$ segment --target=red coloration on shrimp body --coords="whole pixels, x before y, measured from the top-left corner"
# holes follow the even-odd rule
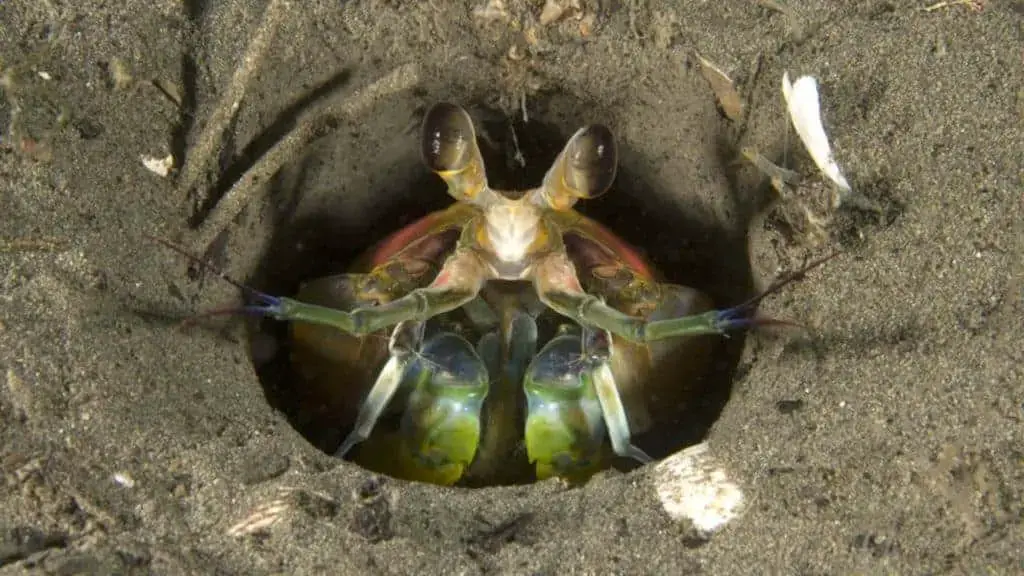
[[[432,289],[433,288],[443,287],[448,284],[450,278],[450,274],[446,271],[442,270],[431,284]]]
[[[378,244],[370,254],[370,267],[374,268],[388,261],[407,248],[421,240],[438,233],[442,229],[452,229],[446,224],[454,224],[459,218],[452,219],[447,210],[429,214],[391,234]],[[640,278],[649,281],[658,281],[658,275],[644,257],[632,246],[609,229],[600,223],[577,213],[576,228],[608,251],[624,265]],[[443,285],[444,280],[439,278],[434,282]]]
[[[656,281],[656,275],[651,266],[639,252],[616,234],[595,220],[585,218],[586,224],[586,231],[594,239],[612,252],[631,270],[638,276],[645,280]]]
[[[371,266],[376,267],[386,262],[417,239],[430,233],[441,217],[438,213],[432,213],[393,233],[383,240],[374,250],[371,256]]]

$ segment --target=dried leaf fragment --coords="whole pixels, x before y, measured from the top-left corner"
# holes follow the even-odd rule
[[[18,375],[13,368],[8,368],[6,372],[6,382],[10,399],[16,414],[20,417],[27,417],[32,403],[32,397],[29,389]]]
[[[292,509],[284,496],[259,506],[252,511],[247,517],[230,527],[227,531],[228,536],[239,537],[267,530],[281,521],[283,516]]]
[[[734,121],[738,121],[743,117],[744,103],[733,82],[725,72],[708,60],[697,54],[698,59],[701,65],[701,72],[713,90],[720,108],[727,118]]]
[[[787,16],[793,16],[791,9],[785,4],[776,0],[756,0],[757,4],[763,7],[783,14]]]
[[[178,87],[175,83],[158,78],[151,81],[152,85],[178,108],[181,108],[183,100],[181,93]]]
[[[593,34],[597,19],[596,13],[589,13],[580,20],[578,27],[580,36],[586,38]]]

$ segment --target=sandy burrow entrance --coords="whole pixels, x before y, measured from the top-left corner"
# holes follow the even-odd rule
[[[474,18],[477,2],[450,7],[359,2],[308,7],[283,22],[233,126],[235,154],[263,135],[290,105],[343,70],[353,70],[344,90],[367,85],[401,65],[418,63],[422,81],[409,96],[382,99],[356,120],[339,120],[310,150],[308,166],[290,164],[281,177],[301,183],[300,212],[338,214],[337,242],[362,239],[390,208],[381,195],[411,155],[416,109],[442,99],[514,111],[525,93],[528,112],[567,129],[600,115],[632,153],[623,161],[669,203],[712,222],[737,218],[732,190],[748,190],[750,174],[721,161],[720,140],[778,147],[785,125],[778,83],[784,68],[819,76],[835,147],[856,184],[901,204],[899,217],[880,226],[867,220],[835,240],[850,251],[818,278],[767,304],[768,312],[809,323],[815,335],[801,338],[764,337],[748,342],[731,400],[707,440],[716,465],[744,496],[744,514],[705,544],[691,524],[675,522],[658,497],[659,470],[601,477],[582,490],[564,492],[555,485],[464,492],[373,480],[353,466],[339,466],[304,441],[266,401],[238,330],[176,332],[173,319],[200,308],[235,301],[233,289],[211,279],[192,283],[180,261],[141,240],[144,233],[175,235],[189,214],[173,182],[146,169],[139,157],[163,158],[194,142],[236,68],[262,12],[244,3],[229,2],[204,10],[168,4],[144,12],[103,5],[14,5],[5,14],[2,65],[17,81],[4,83],[4,140],[0,161],[4,242],[3,262],[0,357],[6,384],[0,399],[4,495],[2,563],[109,572],[132,566],[164,572],[379,572],[741,571],[753,565],[812,571],[913,571],[986,565],[1010,568],[1020,545],[1020,258],[1020,77],[1012,3],[928,12],[877,2],[847,8],[794,3],[788,15],[750,3],[654,8],[635,3],[603,7],[582,39],[587,13],[567,16],[530,38],[539,7],[507,1],[495,20]],[[283,199],[270,195],[230,222],[225,266],[238,276],[250,275],[272,238]],[[751,234],[754,277],[767,279],[808,252],[772,219]],[[722,118],[693,55],[694,50],[720,66],[741,84],[751,112],[742,132]],[[133,82],[116,82],[116,61],[124,62]],[[191,81],[199,90],[193,106],[184,87]],[[675,249],[682,267],[693,247]],[[650,244],[673,247],[673,238],[661,236]]]

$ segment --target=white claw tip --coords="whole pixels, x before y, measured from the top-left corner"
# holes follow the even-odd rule
[[[676,521],[688,520],[699,531],[705,535],[712,534],[734,519],[743,511],[745,500],[742,490],[730,480],[726,472],[712,456],[706,443],[702,443],[679,452],[665,459],[655,468],[655,478],[658,496],[666,513]]]
[[[820,105],[816,78],[809,76],[799,77],[795,83],[791,83],[787,71],[783,78],[783,94],[786,101],[790,117],[798,135],[820,171],[838,186],[843,197],[851,192],[851,187],[842,173],[833,156],[829,141],[824,129],[821,117]]]

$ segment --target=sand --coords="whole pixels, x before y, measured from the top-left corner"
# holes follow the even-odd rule
[[[175,177],[238,69],[266,2],[44,2],[13,0],[0,13],[0,374],[0,572],[209,574],[916,573],[1009,573],[1024,570],[1024,382],[1022,240],[1024,173],[1024,2],[991,0],[979,12],[959,3],[927,12],[928,2],[786,2],[786,13],[757,2],[580,2],[585,11],[539,27],[542,2],[425,2],[292,2],[248,83],[236,120],[198,175],[200,195],[179,190]],[[451,490],[381,478],[326,455],[296,430],[262,364],[275,342],[225,318],[182,331],[176,324],[197,311],[238,303],[238,290],[210,275],[196,275],[181,257],[146,239],[149,234],[188,244],[215,201],[300,120],[341,102],[401,65],[416,68],[415,87],[376,97],[329,118],[226,226],[209,253],[231,274],[284,295],[302,280],[334,269],[399,225],[449,201],[418,159],[418,118],[435,101],[457,101],[479,118],[491,167],[511,186],[534,185],[568,135],[587,121],[610,125],[623,151],[617,188],[587,209],[647,251],[668,276],[732,302],[811,258],[842,250],[842,255],[763,304],[762,312],[804,323],[809,329],[737,337],[696,429],[720,468],[745,496],[741,514],[711,535],[669,515],[657,496],[661,474],[653,467],[603,473],[580,489],[555,484]],[[841,209],[816,244],[799,207],[820,204],[828,189],[788,128],[780,87],[784,73],[816,76],[836,157],[854,188],[881,207],[880,213]],[[767,216],[759,212],[771,188],[737,153],[749,145],[801,172],[806,183]],[[726,119],[700,69],[698,54],[731,75],[746,106],[741,121]],[[165,178],[142,163],[172,155],[178,162]]]

